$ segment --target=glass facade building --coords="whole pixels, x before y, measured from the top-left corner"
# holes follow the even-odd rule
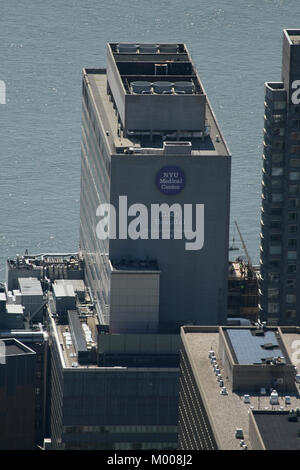
[[[260,291],[260,317],[274,324],[294,325],[300,323],[300,299],[299,295],[300,277],[299,243],[300,199],[300,105],[297,92],[299,86],[300,54],[300,30],[284,30],[283,39],[282,74],[282,82],[265,83],[264,139],[263,148],[263,164],[260,261],[261,268]]]

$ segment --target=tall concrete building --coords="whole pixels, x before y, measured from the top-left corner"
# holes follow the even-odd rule
[[[300,212],[300,108],[300,30],[283,30],[282,81],[278,82],[266,82],[265,87],[264,142],[263,155],[262,202],[261,225],[261,261],[260,300],[261,318],[275,324],[300,324],[300,298],[299,294],[300,284],[299,230]]]
[[[179,325],[188,323],[209,324],[223,324],[226,318],[231,157],[195,67],[184,44],[135,44],[109,43],[107,47],[107,69],[83,69],[82,144],[80,235],[81,248],[85,262],[86,281],[97,307],[100,323],[110,325],[110,333],[134,333],[178,330]],[[110,204],[110,239],[98,235],[106,215],[104,204]]]

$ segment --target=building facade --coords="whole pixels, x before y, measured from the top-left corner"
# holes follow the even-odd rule
[[[1,419],[0,434],[0,450],[33,450],[35,442],[35,369],[36,353],[16,339],[11,338],[1,340],[0,383],[0,415]]]
[[[111,332],[128,332],[155,331],[163,327],[169,330],[185,323],[220,324],[225,322],[227,297],[227,277],[231,158],[200,79],[184,44],[124,44],[110,43],[107,47],[107,69],[84,69],[83,73],[80,241],[85,264],[86,280],[96,304],[101,323],[110,325]],[[103,204],[111,204],[116,209],[117,233],[110,233],[110,238],[99,237],[98,229]],[[132,217],[140,215],[137,205],[146,213],[147,223],[142,226]],[[120,304],[119,293],[128,291]],[[153,205],[159,211],[153,216]],[[149,264],[157,266],[150,271]]]
[[[266,416],[279,415],[278,423],[282,420],[284,427],[290,414],[295,415],[295,409],[299,407],[299,397],[296,380],[294,349],[295,341],[299,341],[299,327],[280,327],[252,326],[232,327],[186,326],[181,328],[179,415],[179,450],[249,450],[258,449],[261,441],[253,416],[262,415]],[[288,438],[278,447],[288,449],[299,449],[295,444],[295,427],[287,425],[294,434],[291,443]],[[276,426],[270,425],[269,435],[275,434]],[[284,433],[277,431],[277,442]],[[261,449],[270,447],[261,445]]]
[[[260,315],[262,319],[277,324],[287,325],[300,324],[300,299],[299,295],[300,279],[299,236],[300,206],[300,101],[299,97],[300,75],[300,30],[283,30],[282,76],[282,82],[265,83],[264,145],[263,150],[263,164],[260,261],[261,267],[260,292]]]
[[[99,334],[97,349],[97,360],[87,359],[82,353],[85,342],[82,326],[86,324],[82,315],[80,320],[77,312],[72,313],[77,316],[77,328],[72,318],[73,325],[59,325],[51,318],[51,446],[52,450],[88,450],[113,449],[118,450],[177,449],[178,443],[178,387],[179,379],[177,334],[164,339],[156,335],[121,335]],[[92,330],[92,337],[98,334]]]

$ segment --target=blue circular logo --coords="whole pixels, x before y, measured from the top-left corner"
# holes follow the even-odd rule
[[[165,166],[159,170],[156,176],[156,184],[159,190],[163,193],[169,195],[173,195],[177,194],[182,191],[185,185],[185,176],[183,171],[179,167],[175,166]]]

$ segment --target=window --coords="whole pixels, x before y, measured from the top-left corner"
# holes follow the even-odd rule
[[[288,319],[292,319],[296,318],[296,310],[294,309],[290,309],[292,310],[287,310],[286,313],[286,318]]]
[[[271,221],[270,224],[270,228],[273,229],[280,229],[281,227],[281,222],[277,221]]]
[[[273,135],[276,136],[284,136],[285,132],[285,129],[282,127],[276,127],[278,128],[274,128],[273,131]]]
[[[290,160],[290,166],[293,167],[300,167],[300,159],[292,158]]]
[[[300,178],[300,172],[296,172],[292,171],[289,174],[289,179],[293,181],[299,180]]]
[[[289,207],[294,208],[298,207],[299,205],[299,198],[289,198]]]
[[[277,245],[273,246],[270,246],[269,249],[269,254],[272,255],[280,255],[282,250],[281,245]]]
[[[281,167],[275,167],[273,168],[272,169],[272,176],[282,176],[283,174],[283,168]]]
[[[283,197],[282,193],[273,193],[272,196],[272,202],[281,202],[283,201]]]
[[[296,302],[296,295],[294,294],[287,294],[286,297],[286,301],[287,303],[291,303],[291,304]]]
[[[284,101],[274,101],[273,106],[274,110],[284,110],[286,107],[286,102]]]
[[[268,278],[269,282],[274,283],[279,283],[279,274],[275,273],[270,273],[269,271],[268,276]]]
[[[279,289],[277,288],[269,288],[268,291],[268,298],[271,299],[278,298],[279,296]]]
[[[289,274],[296,273],[296,269],[297,269],[295,264],[290,264],[289,266],[288,264],[287,271]]]
[[[277,123],[283,121],[283,115],[281,114],[273,114],[273,119],[275,123]]]
[[[271,268],[275,268],[275,269],[279,268],[280,263],[278,262],[280,261],[271,261],[270,260],[269,265]]]
[[[276,150],[283,150],[284,148],[284,142],[279,141],[275,141],[273,144],[273,149]]]
[[[280,179],[272,179],[271,182],[272,188],[276,189],[277,188],[281,188],[282,186],[282,180]]]
[[[296,250],[297,246],[297,239],[288,239],[288,247],[291,248],[295,248]]]
[[[296,260],[297,258],[297,252],[295,251],[288,251],[288,260]]]
[[[270,211],[270,215],[280,215],[281,217],[282,213],[282,209],[280,208],[271,208]]]
[[[272,157],[272,162],[274,163],[278,163],[282,161],[283,159],[283,155],[281,154],[273,154]]]
[[[300,145],[292,145],[290,151],[293,154],[299,154],[300,152]]]
[[[288,228],[288,232],[291,233],[297,233],[298,227],[297,225],[289,225]]]
[[[279,313],[279,303],[277,303],[271,302],[273,303],[268,303],[268,313],[270,314]]]
[[[288,219],[291,221],[296,221],[298,216],[299,215],[295,212],[289,212],[288,215]]]
[[[286,282],[286,287],[289,288],[296,288],[296,280],[294,279],[287,279]]]
[[[280,242],[281,240],[281,235],[270,235],[270,241],[273,242]]]
[[[300,186],[298,185],[289,185],[289,193],[292,194],[299,194],[300,190],[299,192]]]
[[[298,119],[296,119],[292,121],[292,124],[293,128],[297,128],[300,129],[300,120]]]

